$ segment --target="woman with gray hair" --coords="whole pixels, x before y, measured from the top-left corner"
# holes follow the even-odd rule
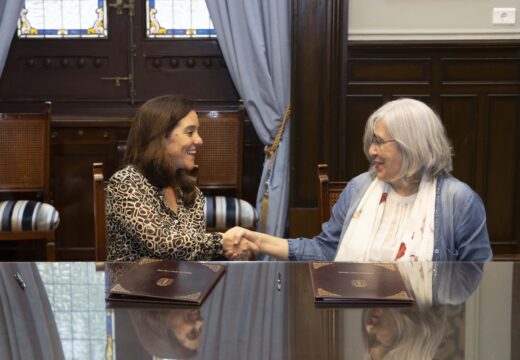
[[[242,237],[257,244],[259,251],[280,259],[298,260],[357,261],[361,262],[406,260],[413,261],[431,260],[436,261],[490,261],[492,256],[486,224],[485,210],[481,199],[469,186],[450,175],[452,168],[452,152],[445,130],[438,116],[425,103],[412,99],[404,98],[387,103],[373,113],[366,123],[363,144],[365,153],[370,163],[369,171],[352,179],[343,191],[333,209],[331,219],[322,225],[322,233],[307,242],[300,239],[284,239],[239,228],[233,230],[236,244]]]

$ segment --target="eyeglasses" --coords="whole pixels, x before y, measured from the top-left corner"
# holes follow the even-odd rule
[[[383,140],[375,136],[377,135],[373,134],[371,142],[371,144],[375,145],[378,149],[379,148],[384,144],[392,142],[396,142],[396,140],[395,139]]]

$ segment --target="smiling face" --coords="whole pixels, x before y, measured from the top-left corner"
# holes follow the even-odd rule
[[[199,122],[198,117],[195,111],[190,111],[186,116],[179,121],[173,130],[169,133],[165,139],[165,146],[166,152],[171,159],[176,170],[182,169],[191,170],[195,167],[195,158],[198,146],[202,145],[203,141],[198,132],[199,126]]]
[[[400,172],[403,162],[403,156],[397,142],[388,140],[393,140],[382,121],[377,121],[374,125],[374,140],[370,146],[369,151],[378,179],[389,183],[394,186],[400,184],[401,180],[395,180],[395,178]]]

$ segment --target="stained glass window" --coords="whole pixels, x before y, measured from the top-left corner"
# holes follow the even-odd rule
[[[147,38],[210,38],[217,36],[209,15],[205,0],[146,0]]]
[[[18,38],[107,38],[107,0],[25,0],[25,7],[22,9],[18,23]]]

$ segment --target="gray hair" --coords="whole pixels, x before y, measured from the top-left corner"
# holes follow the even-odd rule
[[[393,331],[396,338],[394,343],[388,351],[383,357],[384,360],[397,360],[434,359],[440,345],[446,336],[448,314],[449,308],[445,306],[434,306],[430,308],[422,310],[413,307],[400,309],[385,308],[384,311],[388,312],[395,322],[395,326],[386,330]],[[365,358],[370,359],[371,340],[366,331],[365,325],[369,323],[370,314],[370,310],[364,309],[362,315],[362,332],[363,340],[366,351]]]
[[[369,154],[369,149],[371,145],[375,123],[381,121],[392,138],[398,144],[403,156],[403,162],[402,167],[395,180],[409,180],[413,178],[418,179],[424,174],[431,178],[435,177],[444,172],[449,174],[452,169],[452,149],[444,127],[440,119],[432,109],[420,101],[408,98],[403,98],[386,103],[372,114],[366,122],[363,144],[365,154],[370,162],[372,158]],[[372,166],[370,171],[374,171]]]

